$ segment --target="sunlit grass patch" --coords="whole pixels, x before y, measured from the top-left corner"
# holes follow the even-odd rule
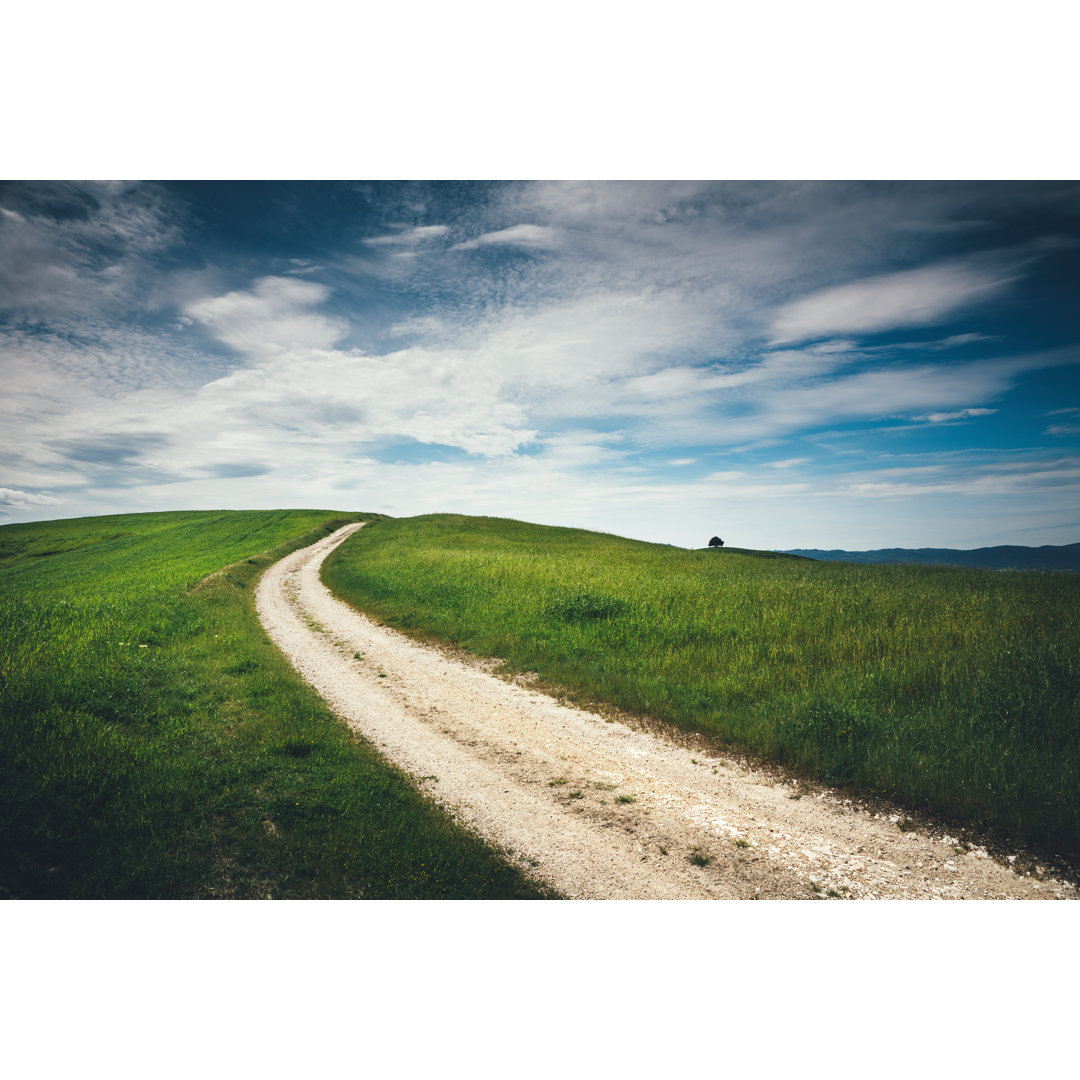
[[[477,838],[459,828],[336,719],[266,637],[256,618],[252,593],[259,573],[275,559],[355,518],[319,511],[148,514],[0,527],[0,885],[4,893],[28,897],[301,897],[450,898],[536,896],[540,892]]]
[[[502,519],[431,515],[385,522],[348,540],[324,565],[324,579],[337,594],[392,625],[453,643],[475,654],[500,658],[510,673],[527,673],[532,684],[567,690],[577,702],[607,702],[717,737],[836,784],[855,786],[957,818],[1001,827],[1017,837],[1080,853],[1080,579],[1077,575],[914,566],[860,566],[741,551],[689,551],[577,530],[545,527]]]

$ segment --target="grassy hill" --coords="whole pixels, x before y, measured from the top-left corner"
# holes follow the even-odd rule
[[[324,565],[323,578],[337,594],[407,631],[451,641],[478,654],[503,658],[511,670],[538,672],[545,683],[568,688],[580,701],[606,701],[712,735],[832,781],[882,793],[963,820],[998,826],[1015,836],[1075,855],[1080,851],[1080,577],[901,565],[859,566],[724,549],[689,551],[571,529],[551,528],[500,519],[434,515],[380,522],[347,541]]]
[[[477,839],[457,827],[334,717],[265,637],[254,613],[252,585],[269,562],[359,516],[316,510],[195,512],[128,515],[0,526],[0,896],[69,898],[312,897],[530,897],[538,891]]]

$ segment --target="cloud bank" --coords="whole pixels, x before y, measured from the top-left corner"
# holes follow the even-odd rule
[[[0,188],[1,358],[7,393],[0,406],[2,503],[9,518],[185,506],[355,505],[397,514],[449,509],[587,526],[691,546],[721,528],[751,547],[980,544],[1002,534],[1060,542],[1078,525],[1074,424],[1044,419],[1080,406],[1075,390],[1079,351],[1065,328],[1053,339],[1055,308],[1038,304],[1066,260],[1076,212],[1046,221],[1056,240],[1042,244],[1025,223],[1047,199],[1037,186],[601,184],[375,185],[334,189],[332,202],[303,185],[255,189],[252,199],[279,200],[289,214],[230,220],[226,243],[213,190],[146,184],[113,188],[16,185]],[[1055,187],[1054,206],[1080,206],[1080,197]]]

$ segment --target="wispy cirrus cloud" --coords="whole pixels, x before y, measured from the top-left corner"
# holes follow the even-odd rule
[[[365,239],[364,243],[371,246],[396,246],[413,247],[435,241],[446,236],[450,231],[448,226],[441,225],[417,226],[403,229],[399,232]]]
[[[861,369],[841,377],[814,380],[804,385],[777,385],[758,397],[752,409],[725,426],[724,441],[740,442],[756,434],[776,436],[818,430],[834,423],[879,420],[912,414],[937,415],[939,423],[949,412],[967,415],[989,415],[991,411],[974,410],[965,404],[973,399],[989,401],[1007,394],[1020,379],[1036,371],[1080,363],[1080,349],[1069,349],[962,363]]]
[[[1013,274],[1001,267],[953,263],[945,263],[868,278],[821,290],[784,305],[776,313],[772,328],[775,343],[795,342],[838,334],[873,334],[900,328],[934,325],[941,322],[949,315],[973,303],[985,301],[1008,283]]]
[[[968,408],[950,412],[938,412],[916,417],[913,419],[936,423],[941,423],[972,418],[982,416],[992,415],[998,412],[998,409],[975,408]]]
[[[1080,424],[1067,422],[1053,424],[1046,426],[1043,433],[1059,438],[1065,438],[1080,435]],[[1057,416],[1080,417],[1080,408],[1072,407],[1067,407],[1049,411],[1043,416]]]
[[[530,249],[540,249],[556,247],[558,237],[554,227],[531,224],[520,224],[503,229],[486,233],[467,241],[456,244],[452,250],[465,251],[487,246],[515,247]]]
[[[841,480],[842,487],[856,496],[883,499],[908,499],[920,496],[995,496],[1038,493],[1067,498],[1080,492],[1080,460],[1073,458],[1029,460],[1013,465],[996,463],[959,470],[942,466],[852,473]]]
[[[65,314],[95,314],[124,305],[145,292],[147,259],[176,241],[180,229],[175,206],[160,190],[134,184],[100,183],[51,183],[33,186],[7,185],[8,205],[0,207],[0,310],[21,312],[31,317],[55,317]]]

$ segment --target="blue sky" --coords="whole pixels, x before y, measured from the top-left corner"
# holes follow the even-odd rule
[[[581,526],[693,548],[718,532],[728,543],[758,548],[1027,545],[1080,541],[1080,262],[1080,185],[1067,183],[660,183],[13,183],[0,184],[0,516],[10,521],[146,510],[318,506],[404,515],[445,510]]]

